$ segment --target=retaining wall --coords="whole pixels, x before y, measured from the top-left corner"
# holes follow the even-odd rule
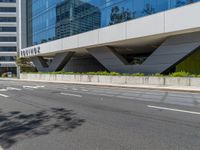
[[[179,77],[147,77],[149,76],[142,77],[122,76],[110,76],[90,75],[66,75],[56,74],[58,75],[52,74],[20,74],[20,79],[28,80],[43,81],[50,81],[69,82],[69,83],[76,82],[85,83],[106,84],[135,85],[140,85],[169,86],[191,86],[200,87],[200,78]]]

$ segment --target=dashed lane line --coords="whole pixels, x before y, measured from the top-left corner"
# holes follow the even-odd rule
[[[71,88],[73,89],[72,90],[77,91],[79,90],[75,88]]]
[[[5,89],[9,90],[14,91],[21,91],[21,89],[12,87],[8,87]]]
[[[81,89],[81,91],[86,92],[90,91],[86,89]]]
[[[10,97],[8,95],[0,94],[0,96],[7,98]]]
[[[61,95],[70,96],[82,98],[83,96],[82,95],[78,95],[69,93],[60,93]]]
[[[155,109],[164,110],[177,112],[188,113],[189,114],[200,115],[200,112],[188,111],[186,110],[176,109],[164,107],[155,106],[149,105],[147,107]]]
[[[12,87],[8,87],[4,89],[0,89],[0,92],[15,91],[21,91],[21,89]]]
[[[0,92],[5,92],[9,90],[6,89],[0,89]]]
[[[46,86],[25,86],[24,84],[23,88],[28,89],[33,89],[44,88]]]

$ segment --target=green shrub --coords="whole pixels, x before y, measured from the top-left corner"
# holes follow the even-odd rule
[[[197,78],[200,78],[200,75],[196,75]]]
[[[175,72],[170,74],[171,77],[190,77],[192,75],[190,73],[181,71],[182,72]]]
[[[102,75],[110,75],[110,73],[106,71],[102,72],[97,72],[97,74]]]
[[[122,74],[115,72],[110,72],[110,75],[113,76],[120,76]]]
[[[83,74],[92,75],[97,75],[97,72],[89,72],[85,73],[81,73]]]
[[[131,76],[145,76],[144,73],[133,73],[135,74],[131,74]]]
[[[165,75],[158,73],[154,74],[151,76],[159,77],[163,77]]]

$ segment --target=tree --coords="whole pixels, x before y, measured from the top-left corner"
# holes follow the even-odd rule
[[[111,10],[110,18],[110,22],[109,25],[111,25],[119,23],[130,20],[134,18],[134,14],[136,13],[132,12],[128,9],[124,10],[126,9],[123,7],[121,9],[117,6],[114,6]]]
[[[150,3],[146,3],[148,4],[145,4],[145,7],[143,11],[144,14],[150,15],[155,13],[155,9],[152,7]]]
[[[177,7],[189,4],[194,3],[194,0],[189,0],[181,1],[183,0],[178,0],[176,3],[176,5]]]
[[[108,24],[112,25],[120,22],[120,10],[118,6],[114,6],[111,11],[110,19],[110,23]]]
[[[36,70],[36,69],[32,63],[30,58],[23,58],[17,57],[16,61],[17,65],[21,68],[21,72],[35,72]]]

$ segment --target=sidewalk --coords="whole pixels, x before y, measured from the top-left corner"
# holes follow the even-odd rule
[[[113,87],[130,88],[137,88],[144,89],[157,90],[174,91],[187,92],[191,92],[200,93],[200,87],[188,86],[166,86],[150,85],[134,85],[112,84],[97,83],[93,82],[77,82],[55,81],[36,80],[19,79],[4,78],[0,78],[0,82],[1,80],[6,81],[4,80],[11,81],[23,81],[34,82],[51,83],[69,84],[86,85],[102,86]]]

